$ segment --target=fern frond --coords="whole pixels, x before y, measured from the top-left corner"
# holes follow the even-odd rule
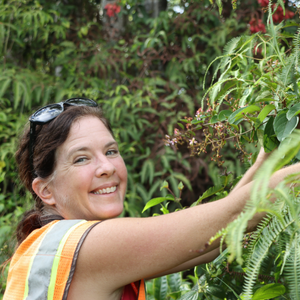
[[[234,261],[232,260],[236,258],[237,262],[240,264],[244,263],[243,262],[242,255],[242,248],[243,250],[242,244],[243,238],[247,227],[248,221],[252,219],[256,212],[256,208],[254,207],[249,203],[246,207],[243,213],[240,214],[238,218],[228,225],[227,229],[228,231],[227,235],[225,239],[227,244],[230,255],[228,259],[229,262]]]
[[[230,59],[231,55],[234,55],[238,45],[241,39],[241,37],[236,37],[232,39],[231,39],[225,46],[223,50],[223,55],[224,53],[225,57],[221,59],[221,69],[223,69],[227,64]]]
[[[249,256],[248,256],[246,261],[246,265],[249,265],[250,263],[250,259],[253,254],[254,249],[264,229],[268,226],[271,221],[273,217],[271,214],[267,214],[264,218],[258,225],[256,230],[252,233],[250,242],[247,247],[249,252]]]
[[[298,32],[294,35],[293,42],[293,48],[294,46],[293,53],[295,61],[294,62],[296,70],[298,69],[299,60],[300,56],[300,29],[298,29]]]
[[[227,95],[228,95],[232,92],[236,90],[242,90],[245,88],[241,87],[234,87],[234,88],[224,91],[226,92],[220,91],[223,93],[219,96],[218,94],[215,103],[216,101],[219,105],[216,110],[218,113],[219,111],[219,110],[223,101]]]
[[[245,279],[244,292],[245,296],[245,300],[250,300],[252,297],[253,287],[256,282],[261,265],[263,261],[267,256],[270,248],[273,243],[284,230],[294,222],[290,214],[287,214],[284,219],[284,222],[279,222],[275,217],[272,221],[269,227],[266,227],[263,229],[262,236],[258,241],[255,246],[252,254],[249,260],[249,265],[248,265]]]
[[[289,257],[288,258],[286,262],[285,273],[287,281],[289,288],[291,299],[299,300],[300,298],[300,243],[299,232],[295,234],[295,235]]]
[[[280,90],[285,89],[286,89],[288,85],[292,83],[294,77],[295,67],[295,56],[296,55],[292,54],[286,60],[286,64],[282,69],[278,77],[280,86],[279,88]]]
[[[227,78],[229,79],[225,79],[221,81],[219,81],[217,82],[208,89],[202,98],[201,102],[203,107],[203,105],[205,98],[209,92],[210,93],[214,88],[218,89],[223,83],[230,81],[239,81],[244,82],[244,80],[243,79],[235,78]]]

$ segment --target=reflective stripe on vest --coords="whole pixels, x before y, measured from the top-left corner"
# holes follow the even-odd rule
[[[76,262],[80,248],[85,238],[89,232],[99,221],[72,220],[63,220],[61,221],[54,221],[37,230],[33,231],[19,247],[14,255],[10,264],[6,289],[3,300],[66,300],[67,298],[69,289],[75,269]],[[137,300],[145,300],[145,291],[144,282],[142,279],[138,291]]]
[[[43,299],[53,300],[54,288],[57,273],[57,269],[62,249],[68,237],[74,229],[75,229],[80,225],[86,222],[81,220],[63,220],[53,225],[49,230],[47,234],[42,241],[36,254],[33,258],[32,264],[29,270],[29,275],[26,282],[24,299],[28,300]]]
[[[54,221],[31,233],[23,243],[19,247],[13,257],[10,266],[8,277],[7,286],[3,300],[61,300],[66,299],[69,287],[72,279],[69,275],[73,275],[75,268],[76,259],[78,255],[80,247],[87,234],[99,221],[71,220],[63,220],[61,221]]]

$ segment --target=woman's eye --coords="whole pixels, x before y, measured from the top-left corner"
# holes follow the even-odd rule
[[[107,151],[106,154],[107,155],[116,155],[120,152],[116,149],[111,149]]]
[[[88,159],[85,157],[81,157],[77,159],[76,158],[75,163],[81,163],[86,161]]]

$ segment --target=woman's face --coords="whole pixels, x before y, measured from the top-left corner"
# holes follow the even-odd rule
[[[88,116],[80,119],[72,125],[68,138],[56,151],[56,167],[53,181],[51,181],[48,187],[55,201],[56,210],[66,219],[73,219],[102,220],[117,217],[123,210],[123,203],[126,191],[127,183],[127,171],[123,160],[118,150],[118,146],[111,134],[102,122],[96,117]]]

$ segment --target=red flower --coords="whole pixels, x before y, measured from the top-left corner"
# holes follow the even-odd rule
[[[258,3],[263,7],[267,7],[269,4],[269,0],[258,0]]]
[[[119,13],[121,9],[120,6],[115,3],[113,4],[111,4],[109,3],[105,5],[104,9],[105,9],[108,16],[109,17],[113,17]]]
[[[285,19],[289,19],[293,18],[295,14],[291,11],[287,10],[285,11],[285,15],[283,14],[283,10],[281,6],[278,6],[278,7],[274,14],[273,15],[273,20],[275,23],[279,23],[283,21]],[[274,4],[272,7],[274,8]]]
[[[249,23],[250,25],[250,30],[252,34],[258,32],[266,33],[266,29],[264,24],[263,24],[261,19],[258,19],[258,20],[254,18],[252,18]]]

